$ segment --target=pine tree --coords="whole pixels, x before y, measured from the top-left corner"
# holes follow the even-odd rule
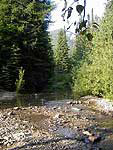
[[[68,71],[69,67],[69,61],[67,60],[69,60],[68,56],[69,48],[67,43],[66,34],[64,30],[61,30],[58,35],[58,39],[55,52],[54,55],[56,65],[58,70],[63,71]]]
[[[51,85],[50,90],[58,92],[63,92],[68,90],[69,92],[70,88],[71,82],[70,70],[70,66],[69,68],[70,64],[68,55],[69,51],[69,48],[67,42],[66,33],[63,29],[58,33],[58,37],[56,47],[54,51],[54,62],[55,68],[54,66],[54,71],[53,78],[52,76],[50,83],[51,81]]]
[[[88,54],[91,52],[92,46],[92,42],[88,40],[87,35],[86,37],[87,32],[86,34],[81,34],[76,36],[75,43],[73,50],[72,59],[73,66],[76,70],[79,69],[87,58]]]
[[[51,9],[51,7],[47,1],[40,1],[18,0],[20,1],[13,0],[7,1],[9,0],[1,0],[0,3],[0,53],[3,57],[0,56],[0,73],[1,71],[0,77],[1,81],[0,82],[5,85],[5,80],[2,80],[2,75],[3,77],[2,70],[4,67],[6,71],[3,73],[7,72],[5,76],[6,76],[6,78],[8,73],[8,81],[11,81],[9,85],[9,89],[14,89],[15,85],[15,81],[17,76],[18,68],[22,67],[25,71],[25,86],[24,88],[32,92],[33,91],[38,91],[44,88],[47,83],[52,70],[52,53],[49,35],[47,31],[47,29],[49,21],[49,13]],[[16,51],[19,50],[18,52]],[[18,60],[19,57],[19,62]]]

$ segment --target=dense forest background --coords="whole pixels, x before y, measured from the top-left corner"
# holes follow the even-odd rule
[[[51,76],[53,64],[52,56],[52,52],[49,34],[47,31],[48,25],[50,19],[50,15],[49,14],[51,10],[51,6],[49,2],[50,1],[40,1],[18,0],[20,1],[12,0],[1,0],[0,3],[0,87],[5,90],[14,91],[16,87],[15,82],[18,77],[19,71],[21,67],[25,70],[24,78],[25,82],[24,89],[25,91],[34,92],[44,89],[47,84],[49,77]]]
[[[74,40],[70,40],[69,34],[67,34],[65,30],[61,29],[58,33],[59,34],[49,33],[47,29],[50,21],[50,13],[53,8],[52,4],[48,0],[40,1],[18,0],[20,1],[12,0],[1,0],[0,3],[0,89],[11,91],[16,91],[16,80],[19,79],[19,72],[21,68],[24,70],[24,74],[23,79],[25,82],[20,92],[42,92],[40,91],[56,92],[54,91],[61,92],[70,91],[77,97],[88,95],[94,95],[98,96],[113,99],[113,0],[107,2],[105,13],[102,19],[98,19],[94,15],[88,16],[87,26],[85,32],[80,32],[76,34]]]

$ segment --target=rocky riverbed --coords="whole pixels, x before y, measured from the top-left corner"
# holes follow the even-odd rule
[[[0,109],[0,150],[113,150],[113,119],[112,110],[108,111],[104,111],[104,107],[97,106],[97,99],[95,98],[85,97],[78,101],[67,100],[61,101],[51,101],[46,102],[44,106],[17,107],[10,108]]]

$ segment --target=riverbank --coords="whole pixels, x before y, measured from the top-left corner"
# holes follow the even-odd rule
[[[112,115],[113,113],[113,101],[108,99],[101,98],[89,96],[84,96],[86,97],[82,97],[81,100],[82,101],[84,101],[87,105],[87,103],[92,104],[91,107],[93,104],[93,108],[95,108],[95,109],[107,114]]]
[[[73,149],[80,150],[97,150],[101,149],[110,150],[112,149],[108,148],[113,145],[109,144],[109,137],[111,141],[113,130],[113,125],[111,121],[112,116],[107,114],[103,114],[103,111],[94,110],[94,106],[92,101],[89,97],[87,100],[73,101],[68,100],[60,101],[54,101],[46,102],[44,106],[18,107],[3,109],[0,110],[0,144],[1,150],[39,150],[75,150]],[[109,147],[105,149],[103,146],[105,142],[108,142]],[[102,124],[105,120],[111,124],[109,125]]]

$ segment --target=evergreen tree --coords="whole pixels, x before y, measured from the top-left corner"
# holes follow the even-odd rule
[[[67,42],[66,34],[64,30],[60,30],[59,34],[58,32],[58,37],[56,47],[54,51],[54,64],[55,62],[54,74],[50,81],[51,85],[50,90],[57,92],[63,92],[67,90],[69,91],[70,90],[70,86],[71,78],[69,70],[70,68],[69,69],[70,64],[69,63],[69,59],[68,55],[69,49]]]
[[[47,83],[52,69],[52,56],[50,40],[49,35],[47,31],[47,29],[49,21],[49,15],[48,15],[51,9],[51,7],[48,2],[49,1],[40,1],[18,0],[20,1],[13,0],[7,1],[9,0],[1,0],[0,3],[0,80],[0,84],[2,81],[2,85],[6,85],[5,80],[2,80],[2,77],[8,77],[7,81],[10,81],[8,82],[9,84],[8,89],[13,89],[14,91],[14,87],[17,76],[18,69],[22,66],[25,71],[25,75],[24,77],[25,83],[25,89],[29,90],[30,91],[35,91],[43,89]],[[5,72],[3,71],[5,68]]]
[[[68,56],[69,48],[67,43],[66,34],[64,30],[61,30],[58,35],[58,39],[55,52],[54,56],[56,65],[58,70],[64,71],[68,71],[69,67],[69,64],[68,59],[69,61]]]
[[[75,43],[73,50],[72,58],[72,62],[74,70],[75,70],[79,69],[87,58],[88,54],[91,52],[92,46],[92,42],[88,40],[87,35],[86,37],[87,32],[86,34],[81,34],[76,36]]]
[[[94,33],[94,37],[92,43],[93,44],[91,53],[88,56],[88,60],[90,61],[85,61],[81,68],[77,71],[76,79],[74,83],[74,89],[75,95],[84,95],[91,94],[109,98],[113,98],[113,77],[112,79],[113,71],[113,43],[113,39],[112,34],[113,30],[113,26],[112,22],[113,18],[113,1],[110,1],[108,5],[106,11],[105,16],[104,16],[100,25],[99,31]]]
[[[72,73],[73,91],[75,96],[80,96],[85,95],[86,91],[83,79],[83,76],[87,76],[87,73],[83,74],[81,73],[85,72],[86,68],[86,61],[88,65],[89,64],[91,63],[91,59],[90,61],[89,56],[92,50],[92,41],[89,41],[86,35],[87,33],[86,34],[78,35],[77,36],[75,42],[75,46],[73,50],[72,63],[73,67],[72,68]],[[87,92],[86,96],[88,94]],[[84,87],[84,92],[83,90]],[[85,78],[86,80],[86,77]]]
[[[1,76],[0,75],[1,86],[5,89],[12,91],[16,90],[15,89],[15,85],[14,82],[15,84],[15,79],[18,75],[18,71],[20,67],[19,64],[21,57],[20,49],[17,48],[17,47],[13,45],[12,50],[10,55],[10,59],[8,60],[6,65],[4,67],[3,65]]]

